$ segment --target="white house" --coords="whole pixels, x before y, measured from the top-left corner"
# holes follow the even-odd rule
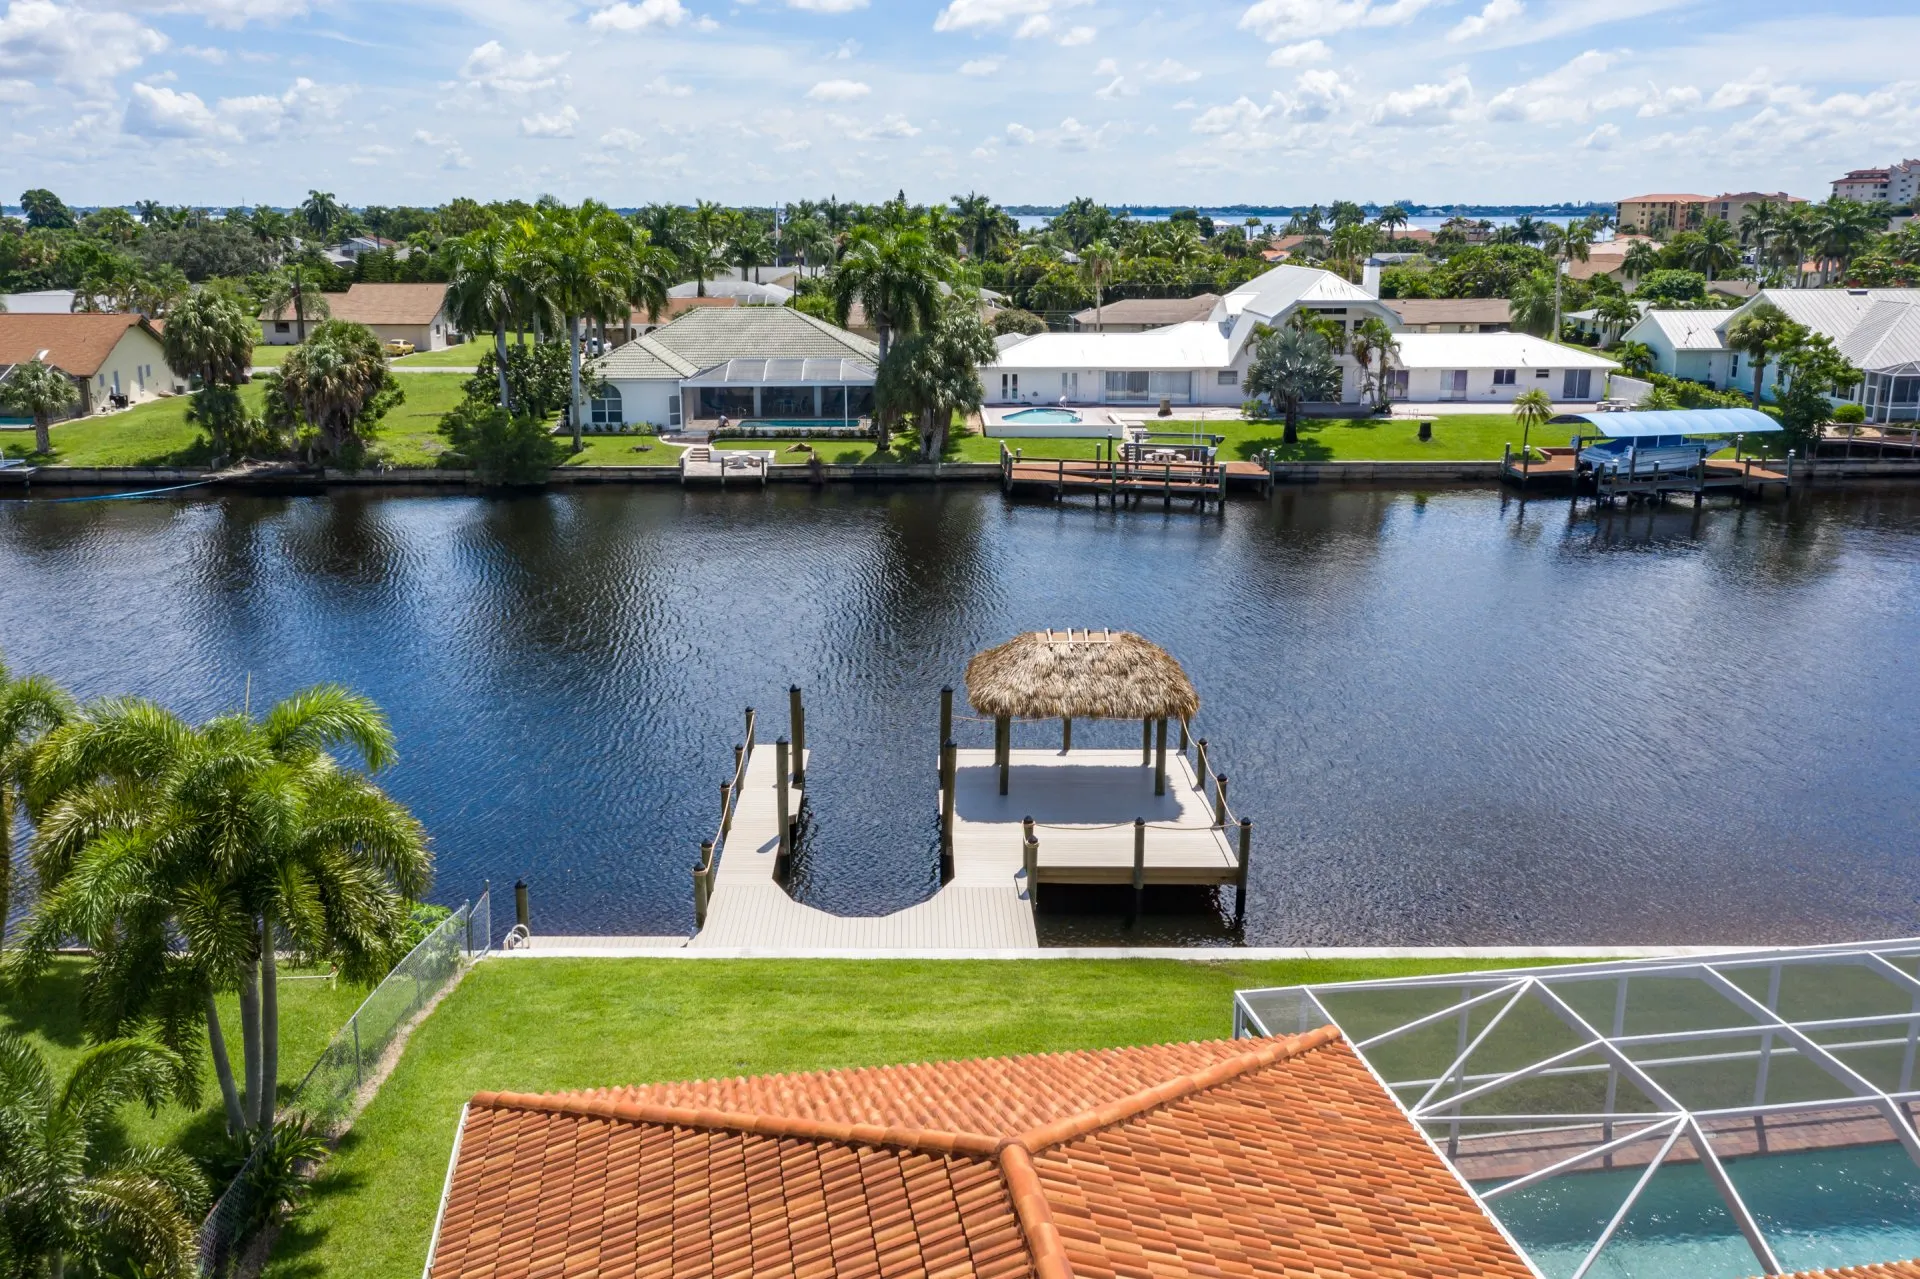
[[[1388,386],[1393,398],[1421,401],[1462,400],[1501,402],[1537,384],[1559,399],[1591,402],[1604,396],[1607,372],[1618,365],[1595,353],[1513,333],[1410,333],[1399,312],[1377,297],[1377,273],[1370,268],[1365,287],[1317,268],[1280,265],[1218,300],[1206,318],[1133,333],[1044,333],[1003,346],[998,359],[981,369],[984,398],[989,405],[1038,404],[1117,405],[1170,403],[1174,405],[1237,406],[1246,400],[1245,375],[1255,356],[1257,326],[1278,327],[1302,311],[1336,324],[1347,335],[1367,318],[1379,318],[1394,332],[1400,349]],[[1341,404],[1362,401],[1361,370],[1349,351],[1341,351]]]
[[[1920,288],[1830,288],[1826,289],[1766,289],[1727,316],[1719,328],[1723,337],[1740,315],[1765,303],[1775,306],[1790,319],[1832,340],[1840,353],[1866,375],[1848,394],[1831,397],[1863,404],[1869,421],[1912,420],[1920,417]],[[1763,396],[1776,393],[1780,379],[1779,365],[1770,363],[1763,373]],[[1742,376],[1737,362],[1729,376],[1737,384]],[[1744,376],[1751,382],[1751,369]]]
[[[1731,310],[1649,310],[1622,335],[1622,340],[1643,343],[1653,354],[1655,371],[1722,390],[1734,382],[1738,356],[1725,346],[1724,325],[1735,312]]]
[[[4,381],[14,366],[36,359],[67,374],[79,392],[69,416],[83,416],[122,404],[131,404],[186,391],[186,378],[168,367],[160,335],[153,322],[138,314],[116,313],[32,313],[0,314],[0,381]]]
[[[788,307],[705,307],[689,310],[655,330],[615,349],[588,366],[604,388],[590,403],[590,423],[597,427],[649,425],[677,431],[720,419],[854,424],[872,412],[877,347],[865,339]]]

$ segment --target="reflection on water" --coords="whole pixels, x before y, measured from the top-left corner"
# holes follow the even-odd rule
[[[1289,488],[1215,518],[1011,503],[989,489],[586,490],[503,498],[345,491],[329,496],[92,503],[0,502],[0,644],[15,669],[47,671],[88,695],[131,691],[202,717],[238,703],[249,674],[258,699],[331,678],[367,691],[392,712],[404,756],[388,780],[435,834],[442,900],[525,875],[544,931],[683,932],[691,927],[689,866],[712,824],[744,704],[760,705],[767,738],[784,729],[786,685],[802,684],[809,704],[810,826],[794,864],[797,894],[831,910],[878,913],[922,899],[939,879],[933,805],[937,692],[977,649],[1033,626],[1134,628],[1172,648],[1203,693],[1202,727],[1255,829],[1253,881],[1243,936],[1206,894],[1172,901],[1126,936],[1145,942],[1229,937],[1259,944],[1798,941],[1915,932],[1913,855],[1920,698],[1920,493],[1892,487],[1800,494],[1789,504],[1596,512],[1489,492]],[[1123,907],[1095,896],[1064,903],[1042,928],[1049,940],[1117,939]],[[1137,728],[1077,724],[1076,745],[1133,745]]]

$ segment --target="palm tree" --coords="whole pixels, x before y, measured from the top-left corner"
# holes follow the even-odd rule
[[[1535,387],[1519,393],[1512,403],[1511,416],[1522,428],[1523,439],[1522,454],[1526,453],[1530,445],[1530,433],[1532,429],[1546,425],[1554,417],[1555,407],[1549,394],[1543,389]]]
[[[1118,258],[1118,253],[1112,245],[1104,241],[1095,241],[1081,250],[1079,268],[1093,296],[1096,315],[1096,331],[1103,332],[1102,307],[1104,285],[1111,277]]]
[[[1628,278],[1637,281],[1653,270],[1660,269],[1662,258],[1660,247],[1648,239],[1636,239],[1628,247],[1622,259],[1621,273]]]
[[[1514,242],[1524,244],[1535,244],[1541,242],[1545,233],[1535,219],[1531,215],[1521,214],[1509,225]]]
[[[1574,260],[1585,262],[1589,259],[1593,233],[1592,225],[1583,220],[1572,220],[1563,225],[1548,222],[1541,232],[1542,246],[1554,261],[1554,298],[1551,340],[1561,340],[1562,312],[1562,278]]]
[[[307,198],[299,208],[299,214],[304,223],[316,236],[324,239],[343,218],[344,211],[333,194],[310,189]]]
[[[1390,326],[1378,316],[1369,316],[1354,325],[1350,338],[1349,349],[1360,369],[1362,396],[1366,395],[1370,382],[1374,390],[1374,404],[1385,403],[1384,386],[1386,372],[1399,351],[1398,343]],[[1380,361],[1379,376],[1375,378],[1372,368],[1376,355]]]
[[[462,331],[467,333],[491,331],[494,336],[494,354],[501,407],[511,413],[513,406],[507,373],[508,364],[507,331],[519,308],[520,271],[514,236],[508,227],[495,223],[452,241],[453,267],[448,286],[446,304],[449,317]]]
[[[757,268],[769,262],[774,256],[773,245],[764,225],[757,218],[737,210],[728,221],[727,241],[730,263],[740,269],[743,282],[752,272],[754,280],[758,282]]]
[[[322,455],[332,458],[345,457],[355,445],[364,444],[360,434],[372,423],[363,421],[363,414],[394,385],[383,347],[371,328],[348,321],[328,320],[316,328],[310,340],[295,348],[281,365],[270,398],[298,412],[303,421],[318,431]]]
[[[1687,234],[1690,238],[1684,255],[1688,266],[1703,273],[1709,282],[1714,280],[1718,271],[1728,270],[1738,265],[1740,260],[1738,236],[1732,225],[1723,219],[1712,217],[1704,220],[1699,227]]]
[[[1396,204],[1391,204],[1381,211],[1377,220],[1379,225],[1387,231],[1389,244],[1395,242],[1397,229],[1408,225],[1409,217],[1405,209]]]
[[[1778,354],[1793,347],[1806,331],[1772,303],[1764,300],[1755,303],[1733,319],[1726,332],[1726,345],[1748,357],[1753,377],[1752,404],[1757,409],[1760,405],[1763,380],[1766,367]]]
[[[35,452],[43,456],[51,454],[50,426],[55,416],[63,413],[79,399],[79,390],[63,371],[36,358],[14,365],[0,383],[0,405],[32,418],[35,430]]]
[[[144,225],[153,225],[165,208],[159,201],[150,199],[135,201],[134,209],[139,221]]]
[[[187,297],[168,318],[161,337],[168,366],[178,371],[199,376],[203,387],[230,387],[240,385],[248,376],[258,324],[236,294],[227,289],[208,286]]]
[[[1626,341],[1613,348],[1613,356],[1620,364],[1623,371],[1632,377],[1643,377],[1655,367],[1656,358],[1650,346],[1638,341]]]
[[[32,778],[33,753],[43,735],[63,723],[73,708],[69,696],[44,676],[12,677],[0,660],[0,945],[4,942],[11,901],[15,813],[22,805]]]
[[[879,358],[884,363],[895,335],[929,327],[937,320],[941,303],[941,284],[952,273],[952,263],[933,249],[924,232],[917,229],[862,227],[853,231],[848,248],[834,272],[830,287],[838,322],[844,326],[849,321],[853,305],[858,301],[877,333]],[[876,435],[881,449],[888,444],[884,415],[876,414]]]
[[[978,319],[975,305],[957,298],[950,300],[937,323],[926,331],[910,334],[895,343],[876,373],[876,415],[895,420],[911,412],[917,425],[922,460],[936,463],[943,455],[954,414],[972,412],[980,407],[982,391],[978,368],[998,354],[992,335]]]
[[[1543,334],[1554,321],[1557,311],[1556,287],[1545,272],[1536,270],[1516,283],[1510,290],[1509,304],[1512,324],[1520,331],[1537,335]]]
[[[101,1139],[124,1106],[135,1101],[158,1105],[180,1067],[177,1057],[163,1046],[140,1039],[118,1039],[87,1049],[64,1081],[56,1081],[39,1052],[19,1035],[0,1032],[0,1252],[9,1274],[62,1276],[70,1260],[105,1273],[113,1260],[125,1257],[157,1274],[186,1277],[198,1273],[197,1228],[208,1197],[205,1179],[185,1152],[168,1148],[135,1148],[105,1156]]]
[[[581,451],[584,419],[581,385],[581,321],[615,314],[625,303],[630,273],[621,248],[632,241],[620,218],[605,206],[589,200],[578,207],[548,209],[542,217],[539,238],[543,293],[564,319],[569,341],[569,412],[575,453]]]
[[[998,211],[987,196],[970,193],[965,196],[954,195],[952,199],[968,256],[977,261],[983,261],[990,257],[1003,238],[1003,223]]]
[[[1871,206],[1856,201],[1834,198],[1821,205],[1817,217],[1818,248],[1823,258],[1834,263],[1828,279],[1844,275],[1853,258],[1884,230],[1886,219],[1875,212]]]
[[[43,972],[64,937],[84,938],[96,956],[89,992],[89,1017],[108,1032],[153,1017],[175,1050],[192,1042],[189,1015],[203,1020],[232,1131],[272,1129],[278,1082],[277,954],[285,938],[297,952],[336,963],[349,981],[372,981],[399,958],[411,903],[424,891],[431,868],[424,833],[416,820],[375,785],[370,775],[394,759],[392,732],[373,703],[336,686],[318,686],[280,702],[263,718],[228,713],[194,729],[150,702],[112,701],[93,705],[46,736],[35,756],[36,786],[43,796],[33,853],[43,892],[28,922],[17,964],[28,978]],[[227,1059],[214,990],[240,989],[245,1094],[237,1090]],[[334,755],[341,748],[358,757],[360,769]]]
[[[310,268],[298,262],[292,262],[271,274],[263,302],[272,320],[279,321],[291,308],[296,324],[296,341],[304,343],[307,337],[307,323],[309,319],[324,320],[330,316],[330,308],[324,295],[313,286]]]
[[[690,217],[684,257],[687,269],[695,275],[697,284],[696,296],[706,296],[706,281],[728,266],[728,250],[729,210],[716,202],[700,199]]]
[[[1326,339],[1313,330],[1287,324],[1260,337],[1256,350],[1256,357],[1248,372],[1247,389],[1257,395],[1263,395],[1283,409],[1285,422],[1283,444],[1298,444],[1298,414],[1302,403],[1324,401],[1338,396],[1343,378],[1337,361]]]
[[[1620,293],[1608,293],[1599,299],[1595,307],[1596,317],[1604,325],[1609,345],[1618,339],[1623,332],[1639,320],[1639,311],[1625,295]]]

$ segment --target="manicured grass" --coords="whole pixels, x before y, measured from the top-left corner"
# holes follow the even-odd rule
[[[310,1211],[282,1235],[267,1273],[279,1279],[348,1275],[361,1279],[413,1279],[421,1272],[461,1106],[478,1090],[550,1091],[657,1081],[1226,1037],[1231,1030],[1231,992],[1238,988],[1490,967],[1483,961],[1182,962],[1178,961],[740,961],[515,959],[483,962],[415,1034],[397,1068],[322,1173]]]
[[[1409,460],[1499,460],[1506,442],[1519,447],[1523,431],[1508,413],[1435,415],[1431,441],[1420,442],[1416,420],[1301,418],[1297,445],[1283,445],[1284,422],[1239,422],[1171,423],[1167,429],[1207,431],[1227,438],[1221,452],[1231,459],[1251,459],[1264,449],[1272,449],[1284,460],[1392,461]],[[1566,446],[1572,437],[1569,426],[1546,426],[1533,430],[1528,439],[1535,446]]]
[[[121,412],[87,417],[52,426],[52,458],[37,458],[39,462],[82,467],[145,466],[206,466],[210,456],[199,430],[185,421],[189,397],[178,396],[148,401]],[[9,457],[32,457],[33,437],[31,432],[9,433],[4,448]],[[257,381],[242,388],[242,395],[255,411],[260,406],[263,387]]]
[[[437,351],[422,351],[393,360],[396,366],[428,367],[469,367],[477,365],[482,354],[493,348],[493,338],[491,334]]]
[[[27,986],[0,986],[0,1030],[21,1035],[41,1049],[56,1077],[64,1076],[89,1043],[82,1024],[81,1007],[86,960],[62,957],[45,977]],[[282,970],[279,991],[282,1096],[294,1087],[367,994],[363,989],[324,980],[291,980],[295,970]],[[218,1161],[224,1144],[224,1120],[218,1086],[203,1049],[203,1104],[196,1108],[169,1104],[153,1114],[137,1104],[126,1107],[107,1139],[110,1144],[177,1144],[204,1161]],[[224,995],[218,1004],[237,1080],[242,1076],[237,996]]]
[[[292,344],[284,345],[271,345],[261,344],[254,347],[251,362],[253,367],[260,368],[278,367],[296,347]]]
[[[842,465],[892,462],[906,459],[906,436],[900,436],[894,450],[884,451],[877,450],[872,439],[819,439],[783,438],[725,439],[715,442],[714,448],[726,450],[771,450],[775,452],[775,464],[806,464],[809,453],[792,451],[796,444],[806,444],[823,463]]]
[[[563,466],[675,466],[683,451],[682,447],[666,443],[655,436],[624,435],[598,436],[583,436],[583,451],[566,457]],[[571,447],[570,437],[560,437],[565,447]],[[645,452],[635,452],[636,446],[645,446]]]
[[[449,374],[396,375],[405,397],[404,402],[388,412],[378,428],[372,452],[374,460],[385,460],[395,467],[432,467],[447,449],[447,441],[436,432],[441,418],[461,402],[464,394],[465,377]]]

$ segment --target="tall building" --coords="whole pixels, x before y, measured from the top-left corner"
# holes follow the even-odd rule
[[[1706,206],[1706,216],[1722,219],[1738,230],[1744,217],[1751,208],[1761,204],[1784,206],[1807,202],[1802,198],[1792,196],[1784,192],[1771,193],[1749,191],[1737,193],[1724,193],[1711,199]]]
[[[1640,195],[1621,200],[1617,205],[1616,226],[1620,232],[1663,235],[1694,228],[1704,219],[1705,210],[1713,197],[1697,194],[1658,193]]]
[[[1850,170],[1843,178],[1832,181],[1833,197],[1866,202],[1883,202],[1896,206],[1910,206],[1920,195],[1920,159],[1907,159],[1887,168]]]

